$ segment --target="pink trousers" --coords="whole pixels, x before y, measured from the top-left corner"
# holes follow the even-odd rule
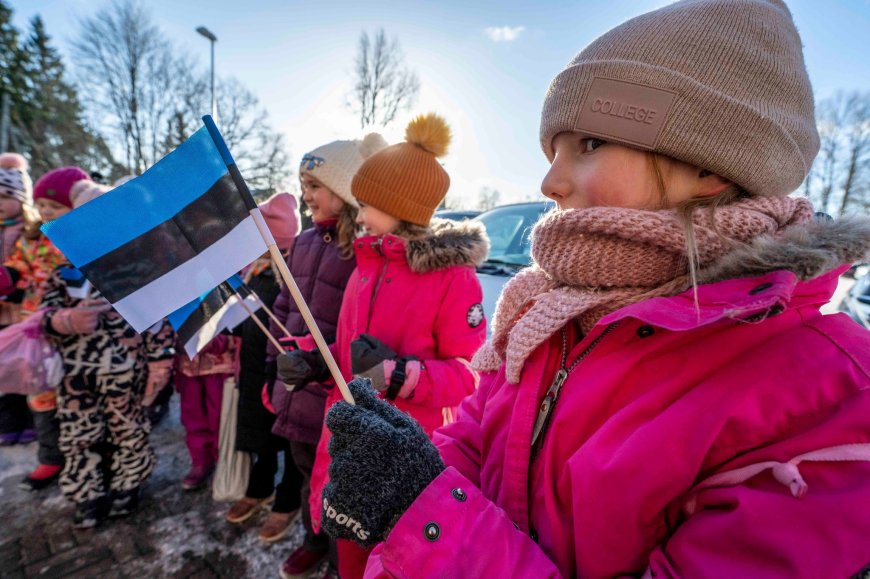
[[[181,421],[186,431],[186,441],[193,467],[210,467],[216,464],[218,456],[218,443],[223,385],[229,375],[219,374],[191,377],[178,373],[175,377],[175,384],[180,396]]]

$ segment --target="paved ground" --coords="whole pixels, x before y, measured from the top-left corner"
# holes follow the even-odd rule
[[[177,396],[171,413],[153,432],[151,438],[159,459],[158,466],[146,485],[141,511],[131,518],[108,522],[93,530],[76,532],[71,525],[73,507],[60,494],[56,486],[34,493],[18,488],[18,483],[35,464],[36,444],[0,448],[0,578],[61,577],[188,577],[195,578],[228,577],[277,577],[280,565],[289,553],[302,542],[303,530],[298,520],[287,538],[271,546],[262,546],[257,537],[258,519],[241,526],[230,526],[222,519],[229,504],[213,503],[209,490],[182,492],[178,483],[190,466],[183,440],[183,428],[179,425]],[[326,568],[312,576],[321,578]]]

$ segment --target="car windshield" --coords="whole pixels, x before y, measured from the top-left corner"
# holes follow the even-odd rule
[[[532,228],[542,214],[548,210],[552,204],[548,203],[528,203],[495,208],[480,215],[475,220],[484,223],[491,245],[486,264],[492,265],[504,265],[516,268],[528,266],[531,261],[530,249]]]

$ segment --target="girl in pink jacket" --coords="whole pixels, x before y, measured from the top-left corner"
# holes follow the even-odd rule
[[[450,136],[448,127],[440,117],[431,114],[415,118],[406,129],[406,141],[381,150],[366,160],[354,176],[351,189],[360,206],[358,221],[366,233],[354,243],[357,265],[348,282],[340,312],[334,351],[342,373],[348,380],[355,375],[368,378],[382,400],[417,420],[427,434],[451,422],[458,404],[476,389],[479,380],[470,367],[471,358],[485,340],[485,324],[481,308],[482,292],[474,269],[487,257],[488,241],[481,225],[432,220],[432,215],[446,194],[450,179],[436,158],[446,153]],[[323,486],[327,479],[329,431],[323,429],[311,482],[310,504],[313,524],[320,525]],[[338,542],[339,574],[344,578],[361,576],[369,553],[344,540]],[[309,360],[302,368],[313,366],[324,377],[327,373],[321,358],[308,351],[279,357],[279,375],[285,383],[298,383],[298,361]],[[337,389],[331,390],[326,408],[342,398]]]
[[[816,223],[808,200],[789,196],[803,181],[820,145],[800,41],[787,7],[778,0],[684,0],[625,22],[586,47],[552,82],[544,103],[539,137],[550,166],[541,191],[559,207],[535,226],[532,243],[534,263],[505,286],[493,319],[493,336],[472,362],[482,372],[480,388],[460,405],[456,421],[435,432],[432,445],[419,425],[376,398],[363,380],[351,384],[357,404],[336,403],[325,420],[332,433],[330,480],[322,492],[323,526],[330,534],[376,547],[367,563],[366,576],[457,577],[847,577],[867,574],[870,553],[870,336],[846,316],[819,314],[849,262],[867,259],[870,225],[865,218]]]

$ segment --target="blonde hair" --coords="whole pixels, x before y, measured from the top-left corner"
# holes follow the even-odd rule
[[[343,205],[337,216],[338,221],[336,227],[339,249],[339,255],[341,259],[348,260],[354,258],[354,242],[357,237],[359,230],[356,220],[358,212],[358,208],[343,201]]]
[[[679,203],[676,207],[677,214],[682,223],[686,242],[686,251],[688,263],[688,272],[697,307],[697,293],[698,263],[699,257],[692,218],[696,209],[707,208],[710,213],[710,218],[714,231],[724,240],[728,240],[716,229],[715,214],[717,207],[728,205],[742,198],[747,198],[749,194],[734,184],[715,196],[693,198]],[[666,207],[668,202],[666,185],[659,161],[660,155],[648,151],[647,155],[660,197],[659,200],[661,207]]]
[[[25,225],[22,233],[22,237],[30,241],[37,239],[42,235],[40,228],[43,224],[43,223],[37,211],[32,206],[22,202],[22,215]]]

